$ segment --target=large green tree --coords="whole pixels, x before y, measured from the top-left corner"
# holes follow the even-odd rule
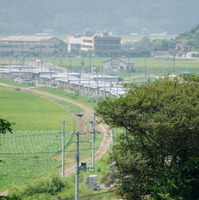
[[[174,78],[168,76],[155,81],[153,83],[140,86],[132,85],[127,94],[116,99],[109,97],[99,102],[96,108],[97,115],[101,117],[103,121],[112,127],[116,127],[123,128],[126,133],[120,135],[115,146],[112,149],[109,156],[109,162],[114,164],[107,174],[107,181],[110,186],[112,184],[117,185],[117,193],[124,198],[137,200],[145,198],[160,199],[182,199],[191,200],[199,198],[199,193],[197,189],[199,186],[199,170],[198,168],[199,162],[199,80],[194,74],[188,77],[182,76]]]

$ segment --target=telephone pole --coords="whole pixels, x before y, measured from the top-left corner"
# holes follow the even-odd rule
[[[62,177],[64,177],[64,173],[65,163],[65,158],[64,160],[65,156],[65,120],[63,120],[63,128],[62,143]]]
[[[92,166],[91,167],[94,172],[94,168],[95,156],[95,112],[92,113],[88,113],[84,114],[79,113],[81,114],[76,114],[76,116],[80,118],[84,116],[85,115],[93,114],[93,119],[94,120],[90,121],[90,125],[93,129],[93,133],[92,144]]]
[[[92,169],[94,172],[94,168],[95,154],[95,111],[93,114],[93,121],[91,121],[92,123],[91,122],[93,129],[93,134],[92,149]]]
[[[114,145],[114,129],[112,127],[111,132],[111,141],[113,147]]]
[[[79,172],[81,168],[79,166],[79,141],[80,143],[79,139],[79,135],[81,134],[85,134],[86,133],[81,133],[78,131],[77,131],[74,133],[72,134],[76,134],[77,138],[76,142],[75,140],[76,146],[76,175],[75,190],[75,200],[79,200]]]

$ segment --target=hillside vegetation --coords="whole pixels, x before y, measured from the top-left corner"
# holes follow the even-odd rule
[[[0,30],[1,34],[29,34],[41,32],[45,29],[53,29],[54,33],[69,34],[82,32],[85,28],[90,28],[94,30],[104,30],[106,29],[112,31],[117,34],[127,34],[134,32],[140,32],[141,29],[146,28],[151,29],[152,32],[157,32],[168,31],[171,33],[177,33],[185,31],[196,25],[198,22],[198,15],[199,1],[195,0],[184,1],[176,0],[175,1],[169,0],[162,1],[152,0],[149,1],[145,0],[138,1],[134,0],[126,0],[122,1],[118,0],[108,0],[110,1],[102,0],[101,1],[93,0],[82,1],[76,0],[69,0],[65,1],[57,0],[42,0],[44,1],[37,0],[31,1],[33,0],[1,0],[0,3],[1,10],[0,15],[1,20],[0,25]]]

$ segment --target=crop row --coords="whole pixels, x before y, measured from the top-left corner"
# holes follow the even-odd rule
[[[62,134],[60,131],[54,130],[46,131],[42,131],[38,130],[40,131],[15,131],[11,134],[1,135],[0,138],[0,157],[3,158],[49,158],[53,155],[61,151],[62,149]],[[72,136],[71,131],[66,131],[65,138],[65,145],[67,145],[71,139]]]

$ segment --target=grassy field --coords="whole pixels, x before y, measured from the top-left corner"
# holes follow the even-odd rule
[[[93,101],[93,99],[90,101],[88,101],[88,97],[83,96],[79,97],[78,94],[66,92],[65,90],[61,89],[56,89],[47,87],[44,87],[37,89],[44,92],[46,92],[56,95],[67,98],[68,99],[82,104],[92,109],[96,106],[96,102]],[[84,110],[79,111],[81,112]],[[66,104],[65,102],[64,104]]]
[[[141,71],[145,70],[145,62],[146,64],[147,70],[150,72],[156,71],[157,73],[162,72],[164,73],[165,71],[168,72],[168,71],[172,72],[174,67],[174,70],[177,72],[188,70],[191,72],[194,72],[198,70],[199,66],[199,60],[180,60],[171,58],[167,57],[169,58],[158,58],[160,59],[154,58],[129,58],[129,60],[135,62],[135,68],[137,71]],[[62,58],[60,63],[60,58],[55,58],[55,64],[58,65],[68,68],[71,67],[73,68],[82,66],[81,65],[82,59],[81,57],[67,58]],[[84,60],[84,65],[85,69],[89,69],[91,67],[96,67],[101,70],[103,66],[103,62],[111,58],[89,58],[85,57]],[[54,63],[54,59],[52,58],[44,58],[45,60],[49,62]]]
[[[84,69],[90,71],[91,69],[91,67],[101,69],[103,66],[103,62],[109,59],[110,58],[92,58],[84,57],[84,59],[82,58],[80,57],[64,57],[60,59],[60,57],[51,58],[47,57],[46,57],[42,59],[53,64],[61,66],[70,70],[73,68],[74,71],[74,69],[76,70],[80,69],[82,66],[82,61],[84,60],[84,65]]]
[[[72,122],[66,124],[66,129],[70,130],[74,130],[74,122],[70,112],[59,105],[57,105],[48,100],[40,98],[31,94],[24,92],[20,90],[8,89],[0,86],[0,109],[1,111],[0,116],[1,116],[15,123],[14,129],[17,130],[60,130],[62,125],[61,125],[60,121],[65,120]]]
[[[34,85],[34,82],[31,84],[17,83],[5,78],[4,79],[0,79],[0,83],[3,83],[8,84],[13,86],[17,86],[16,87],[18,86],[23,87],[30,87]]]

